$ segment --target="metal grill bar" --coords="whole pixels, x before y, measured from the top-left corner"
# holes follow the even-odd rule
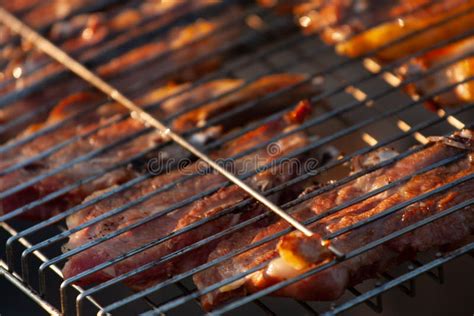
[[[427,273],[431,270],[437,267],[441,267],[445,263],[474,250],[474,242],[467,245],[457,249],[442,257],[432,261],[417,268],[411,271],[384,284],[379,287],[367,292],[362,294],[358,297],[348,302],[336,307],[334,310],[327,312],[321,315],[327,316],[338,314],[358,304],[379,294],[402,284],[424,273]]]
[[[44,301],[38,294],[33,291],[18,278],[15,274],[11,274],[8,270],[6,263],[0,260],[0,276],[4,277],[32,299],[45,310],[52,315],[60,315],[60,312],[53,306],[47,302]]]
[[[6,223],[1,223],[2,228],[6,231],[12,235],[16,234],[18,232]],[[11,271],[11,266],[6,265],[8,273],[12,276],[18,278],[23,283],[25,283],[25,280],[19,277],[15,272]],[[34,252],[35,255],[41,262],[45,262],[49,259],[43,254],[38,252]],[[26,248],[31,248],[32,246],[30,242],[25,239],[20,239],[21,244]],[[58,276],[62,276],[61,270],[56,266],[51,266],[53,272]],[[100,309],[101,307],[93,298],[89,297],[87,299],[98,308]],[[80,293],[84,292],[82,288],[76,285],[73,285],[73,288],[77,290]],[[37,292],[32,290],[32,294],[36,295]],[[3,263],[3,260],[0,260],[0,263]]]

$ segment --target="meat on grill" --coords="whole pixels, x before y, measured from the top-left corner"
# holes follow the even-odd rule
[[[113,259],[127,252],[166,236],[197,221],[214,215],[248,197],[246,193],[236,186],[230,186],[221,189],[216,193],[157,218],[143,225],[73,256],[66,264],[63,270],[64,277],[68,278],[99,264]],[[105,236],[145,218],[159,214],[170,206],[223,183],[225,179],[222,175],[213,172],[176,184],[167,191],[156,194],[145,202],[93,225],[72,235],[65,249],[75,248],[97,238]],[[158,260],[167,254],[198,241],[256,213],[251,212],[234,212],[162,243],[81,280],[80,284],[103,281],[135,269],[147,263]],[[108,199],[68,217],[67,224],[69,228],[73,228],[113,209],[127,204],[182,177],[203,169],[203,162],[197,162],[189,166],[142,182],[126,192]],[[238,138],[210,155],[213,159],[228,158],[269,140],[285,131],[291,130],[307,116],[310,108],[308,102],[301,102],[289,115],[269,123]],[[192,252],[128,279],[127,284],[136,289],[140,289],[165,278],[204,262],[214,243],[210,243]],[[264,148],[234,160],[232,168],[235,174],[244,174],[286,155],[307,144],[308,140],[301,131],[278,140],[276,144],[280,149],[275,153]],[[295,176],[298,170],[284,167],[275,167],[244,180],[254,189],[266,190]]]
[[[422,80],[417,80],[409,85],[406,90],[411,95],[430,95],[435,91],[443,88],[450,84],[454,84],[468,79],[474,75],[474,57],[470,56],[453,62],[463,56],[474,53],[474,37],[470,37],[452,44],[429,52],[419,57],[414,58],[397,70],[398,74],[407,79],[422,75],[433,67],[439,67],[443,65],[450,64],[441,70],[429,75],[424,76]],[[433,106],[440,105],[457,105],[461,102],[474,102],[474,81],[471,80],[465,83],[457,85],[452,91],[437,96],[427,104]]]
[[[0,177],[0,193],[35,177],[59,167],[75,158],[118,142],[146,129],[141,123],[131,118],[117,121],[118,115],[124,110],[116,104],[105,104],[84,115],[75,116],[71,123],[15,149],[2,157],[2,170],[17,163],[33,158],[54,146],[66,144],[63,148],[47,157],[28,164],[21,168]],[[160,132],[149,131],[83,162],[78,163],[64,171],[51,176],[23,190],[2,199],[0,206],[1,213],[6,213],[73,183],[80,179],[93,175],[154,147],[163,142]],[[256,97],[302,82],[307,77],[297,74],[278,74],[265,77],[232,94],[210,104],[204,104],[198,120],[187,117],[178,117],[173,124],[174,130],[181,133]],[[240,86],[243,81],[236,79],[224,79],[203,84],[184,93],[185,88],[189,88],[189,84],[159,88],[137,102],[142,105],[153,103],[180,90],[184,92],[164,102],[155,114],[160,118],[164,118],[193,104],[203,103],[212,98]],[[35,219],[44,219],[82,201],[87,196],[93,192],[125,181],[137,175],[137,171],[127,166],[123,166],[90,183],[80,186],[61,197],[29,211],[25,216]],[[256,117],[274,110],[315,92],[315,86],[308,83],[282,98],[275,98],[259,105],[258,111],[252,110],[242,112],[241,119],[226,123],[225,128],[232,128]],[[93,97],[81,94],[64,101],[56,108],[43,126],[48,126],[92,106]],[[225,126],[217,126],[194,134],[192,140],[201,144],[223,132]],[[179,156],[177,146],[168,146],[162,153],[162,158]],[[108,123],[111,125],[102,128],[88,137],[79,136]],[[23,136],[27,135],[39,127],[33,125]],[[72,144],[65,143],[72,137],[79,137]]]
[[[265,268],[207,295],[202,298],[203,307],[209,310],[234,297],[257,291],[307,271],[331,260],[333,255],[321,242],[320,236],[324,237],[377,215],[386,210],[429,191],[474,173],[473,134],[469,129],[448,138],[436,138],[431,146],[410,155],[389,166],[362,176],[338,189],[332,190],[310,199],[291,213],[300,222],[320,215],[320,219],[308,227],[319,237],[306,237],[299,232],[294,232],[255,248],[200,273],[193,278],[199,290],[266,262],[270,262]],[[474,208],[470,206],[449,216],[430,223],[416,230],[378,246],[370,250],[277,291],[274,295],[287,296],[304,300],[334,300],[341,296],[348,286],[352,286],[385,270],[390,266],[423,251],[461,242],[474,233]],[[425,218],[438,213],[473,197],[474,181],[470,180],[429,198],[412,204],[388,216],[380,218],[374,222],[349,231],[331,240],[331,244],[345,254],[349,252]],[[253,243],[289,227],[285,221],[277,220],[272,225],[258,224],[247,228],[220,243],[210,255],[209,260],[218,258],[233,250]],[[432,164],[460,154],[465,154],[455,162],[415,176],[399,185],[332,214],[324,214],[332,208],[418,171]],[[358,171],[397,154],[386,149],[355,160],[352,166]]]
[[[238,33],[238,28],[229,28],[215,35],[209,35],[226,22],[229,15],[235,14],[237,8],[232,6],[227,13],[213,19],[208,20],[202,19],[190,24],[173,28],[163,36],[131,50],[118,49],[134,38],[160,27],[154,24],[147,27],[134,28],[116,37],[102,45],[82,51],[76,58],[82,62],[93,60],[108,51],[109,58],[92,68],[96,73],[117,88],[131,96],[138,96],[146,89],[154,86],[163,85],[170,81],[184,82],[194,80],[203,74],[215,68],[220,63],[220,57],[216,56],[188,66],[183,70],[178,68],[188,63],[213,51]],[[0,110],[0,123],[5,123],[16,118],[22,114],[42,107],[47,110],[47,106],[71,94],[88,89],[88,85],[82,80],[74,76],[62,75],[64,68],[57,63],[53,62],[34,72],[17,80],[8,80],[1,85],[0,91],[5,94],[10,93],[19,87],[25,88],[44,80],[51,80],[57,84],[49,84],[49,88],[31,94],[7,106]],[[37,61],[33,55],[32,60],[27,59],[19,64],[12,64],[7,72],[14,72],[17,68],[26,71],[31,68],[35,69]],[[5,135],[0,135],[0,140],[7,138],[18,132],[18,127]],[[70,52],[77,48],[72,43],[66,52]],[[119,56],[111,55],[113,51],[121,52]],[[45,117],[38,114],[37,120]],[[149,78],[144,83],[143,78]]]
[[[294,10],[302,27],[310,32],[316,30],[321,31],[321,38],[328,43],[336,44],[336,51],[340,54],[352,57],[363,55],[392,42],[393,44],[376,52],[375,56],[382,61],[390,61],[431,46],[441,41],[469,31],[474,27],[474,13],[468,11],[474,7],[474,1],[470,0],[440,1],[432,2],[427,0],[371,1],[345,0],[329,1],[326,5],[318,0],[296,6]],[[425,28],[429,29],[399,43],[394,41],[411,33]],[[451,20],[439,27],[430,27],[463,12],[467,13]]]

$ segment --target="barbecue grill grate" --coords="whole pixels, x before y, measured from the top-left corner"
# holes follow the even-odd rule
[[[329,179],[341,172],[345,163],[354,157],[384,146],[389,146],[404,149],[415,143],[427,144],[427,135],[446,134],[455,129],[472,126],[474,104],[467,104],[461,107],[443,110],[430,114],[422,108],[423,102],[450,90],[461,82],[446,86],[428,95],[410,101],[402,92],[402,88],[413,82],[440,71],[460,59],[472,56],[472,51],[431,69],[421,76],[400,82],[392,71],[411,58],[433,49],[473,35],[471,31],[385,65],[378,65],[373,57],[380,48],[358,58],[348,59],[335,55],[332,48],[319,41],[318,34],[301,35],[288,18],[276,15],[270,10],[246,3],[241,13],[226,24],[226,28],[234,27],[242,29],[240,37],[211,52],[157,75],[155,80],[221,55],[225,62],[223,66],[197,80],[185,90],[190,91],[202,83],[219,78],[230,77],[247,78],[242,86],[205,101],[213,101],[236,92],[266,74],[289,71],[309,73],[308,81],[321,87],[321,91],[310,99],[316,106],[316,115],[295,130],[282,134],[237,156],[241,157],[299,130],[322,136],[289,156],[295,157],[302,153],[313,153],[317,149],[329,145],[343,149],[348,153],[318,167],[313,173],[301,175],[295,179],[254,196],[265,202],[268,195],[309,179]],[[205,293],[230,283],[257,270],[260,266],[198,292],[188,284],[191,276],[234,255],[258,246],[253,244],[160,283],[138,293],[125,292],[120,282],[129,277],[240,229],[265,217],[268,213],[257,216],[135,270],[98,285],[85,289],[72,285],[75,281],[163,242],[173,236],[166,236],[132,251],[121,257],[88,270],[63,282],[59,266],[72,255],[105,241],[93,241],[61,255],[59,246],[72,233],[140,203],[142,199],[128,203],[74,229],[59,231],[66,216],[107,198],[112,197],[151,177],[148,172],[86,202],[40,223],[25,225],[16,220],[19,215],[122,166],[126,166],[153,151],[171,145],[169,141],[99,173],[84,179],[0,217],[1,226],[10,236],[6,242],[6,259],[1,261],[0,272],[51,313],[72,311],[72,300],[76,299],[76,312],[81,315],[90,309],[106,313],[149,310],[152,314],[167,313],[177,308],[181,308]],[[441,279],[442,264],[473,250],[472,243],[444,255],[431,257],[425,264],[414,260],[408,271],[397,276],[384,275],[386,282],[362,292],[352,287],[349,292],[355,296],[330,307],[295,301],[301,308],[312,313],[336,314],[363,302],[376,311],[381,310],[381,293],[397,286],[409,295],[414,294],[414,278],[424,272]],[[472,199],[348,253],[340,254],[337,259],[304,274],[228,304],[213,312],[218,313],[230,311],[253,301],[263,313],[277,313],[260,299],[275,290],[362,253],[380,244],[472,204]],[[183,25],[199,18],[217,16],[236,3],[225,2],[191,12],[157,29],[146,28],[148,21],[142,22],[147,31],[116,47],[104,45],[105,49],[91,60],[80,60],[90,67],[100,65],[107,59],[144,44],[151,39],[157,39],[173,27]],[[139,133],[70,161],[52,171],[0,193],[1,199],[47,177],[127,143],[142,134],[150,132],[153,128],[147,128]],[[288,209],[312,197],[342,185],[367,173],[393,163],[423,147],[417,147],[364,171],[343,178],[279,207]],[[38,81],[0,97],[0,108],[7,108],[13,103],[71,74],[61,71],[53,76]],[[209,120],[205,125],[190,130],[183,134],[184,138],[242,113],[269,99],[276,98],[297,88],[292,86],[241,106]],[[0,171],[3,176],[40,160],[81,138],[85,138],[128,117],[124,115],[83,135],[75,136],[29,160]],[[285,109],[256,121],[201,148],[202,152],[207,152],[279,116],[290,109],[291,103]],[[55,131],[73,120],[68,118],[1,147],[3,153]],[[473,174],[383,212],[384,216],[404,207],[472,179]],[[0,127],[0,134],[32,119],[38,113],[26,113]],[[228,182],[167,208],[161,214],[168,213],[216,191]],[[408,35],[388,45],[394,45],[467,14],[470,10],[449,18],[427,28]],[[105,237],[109,239],[159,217],[152,216]],[[358,201],[387,190],[407,179],[400,180],[360,197]],[[177,232],[181,234],[220,217],[214,216],[200,221]],[[452,157],[419,171],[419,174],[462,158]],[[205,104],[201,101],[163,121],[167,125],[174,117]],[[250,204],[252,200],[248,199],[225,211],[224,215]],[[6,12],[0,12],[3,24],[15,28]],[[169,285],[175,285],[181,292],[175,297],[169,297]],[[352,201],[331,209],[329,213],[337,212],[357,202]],[[145,84],[132,93],[131,97],[142,94],[150,88]],[[263,240],[259,244],[275,239],[290,231],[289,229]],[[147,111],[158,107],[165,99],[145,107]],[[347,230],[375,221],[379,217],[351,226]],[[107,94],[114,99],[118,94],[106,87]],[[36,110],[47,112],[55,102]],[[219,29],[206,36],[218,36],[224,29]],[[64,67],[70,69],[75,65],[66,59]],[[152,195],[167,191],[168,186],[156,190]],[[178,183],[197,175],[190,175],[174,181]],[[283,161],[280,159],[263,168],[267,169]],[[231,181],[239,181],[250,176],[253,172]],[[169,52],[150,61],[167,58]],[[112,34],[105,44],[120,35]],[[20,258],[17,254],[18,248],[24,249]],[[438,277],[430,271],[438,268]],[[157,127],[157,123],[153,118],[151,126]],[[159,125],[159,129],[167,131],[166,127]],[[98,103],[92,110],[104,103]],[[171,137],[181,142],[181,138]]]

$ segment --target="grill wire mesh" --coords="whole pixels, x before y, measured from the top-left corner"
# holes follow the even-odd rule
[[[318,137],[299,151],[314,155],[322,148],[333,148],[342,152],[336,159],[328,159],[311,174],[303,174],[262,194],[266,195],[286,190],[293,185],[310,180],[321,182],[337,179],[309,194],[282,205],[282,209],[287,209],[309,198],[338,187],[369,172],[365,171],[345,177],[345,164],[352,158],[385,146],[393,147],[403,153],[376,166],[375,170],[391,164],[421,148],[408,149],[413,145],[426,146],[430,135],[446,135],[455,130],[473,126],[474,108],[472,103],[433,112],[427,111],[422,104],[462,83],[448,84],[428,95],[410,98],[403,91],[409,84],[441,71],[455,62],[472,55],[472,51],[430,69],[421,76],[402,81],[393,71],[414,57],[472,35],[472,31],[440,42],[435,45],[380,66],[374,58],[376,51],[351,59],[335,54],[333,47],[322,42],[317,33],[302,35],[292,19],[251,2],[237,3],[230,1],[188,11],[178,5],[176,9],[176,18],[157,26],[152,18],[141,22],[143,31],[123,30],[125,41],[119,42],[121,32],[108,34],[102,41],[68,53],[94,70],[109,60],[134,48],[162,39],[172,28],[205,18],[211,20],[223,15],[234,5],[242,9],[214,30],[196,41],[219,37],[235,28],[239,33],[203,55],[197,55],[182,64],[171,66],[164,71],[149,72],[146,80],[124,92],[133,99],[151,90],[150,82],[166,82],[171,74],[220,58],[220,67],[203,75],[188,87],[187,91],[212,80],[222,78],[245,78],[244,85],[200,103],[191,104],[175,117],[209,102],[235,93],[265,75],[286,72],[308,74],[308,81],[319,88],[311,97],[315,114],[298,128]],[[224,237],[266,216],[264,214],[223,231],[132,271],[86,289],[73,285],[77,280],[166,241],[166,236],[69,279],[63,280],[60,268],[72,255],[105,241],[95,240],[65,253],[61,253],[61,246],[72,233],[93,224],[88,222],[69,231],[64,222],[67,216],[101,200],[112,198],[152,176],[146,173],[51,218],[37,223],[21,221],[19,216],[35,206],[43,204],[77,187],[88,183],[118,168],[141,163],[149,154],[172,144],[165,143],[123,160],[109,168],[76,182],[0,217],[6,254],[0,263],[1,273],[51,313],[88,314],[93,312],[119,314],[145,312],[151,314],[189,312],[203,313],[198,300],[204,291],[198,292],[190,280],[195,273],[225,260],[227,256],[180,274],[140,292],[133,293],[123,285],[122,281],[175,256],[184,255],[202,244]],[[382,308],[382,293],[396,286],[410,296],[414,294],[414,278],[424,273],[442,282],[442,264],[474,250],[474,243],[467,244],[446,254],[430,253],[382,275],[376,282],[370,281],[351,289],[338,302],[316,303],[284,299],[277,303],[266,295],[293,282],[361,254],[380,244],[437,219],[428,217],[416,224],[375,241],[304,274],[221,306],[215,313],[252,310],[265,314],[276,314],[285,309],[277,304],[294,304],[294,308],[312,314],[338,314],[363,302],[377,312]],[[47,76],[33,76],[43,71],[36,70],[8,83],[19,86],[0,96],[0,109],[7,109],[31,98],[44,97],[45,103],[31,111],[20,113],[13,119],[0,125],[0,136],[8,137],[32,123],[45,118],[47,114],[61,99],[74,91],[53,90],[52,94],[42,93],[63,80],[78,80],[63,66],[42,53],[41,69],[54,68]],[[66,162],[55,169],[0,193],[2,199],[46,178],[120,147],[152,129],[146,128],[140,132]],[[211,119],[204,125],[186,131],[183,136],[190,136],[211,126],[237,118],[264,102],[292,92],[297,87],[291,86],[246,103]],[[3,176],[26,166],[30,166],[75,141],[92,137],[102,129],[129,116],[125,114],[82,135],[75,135],[36,156],[0,171]],[[284,109],[256,120],[202,147],[206,153],[280,116],[293,108],[295,104],[288,104]],[[73,117],[64,119],[0,147],[0,152],[5,153],[74,122]],[[118,6],[112,1],[98,1],[72,11],[62,19],[105,8],[114,13],[137,5],[138,1],[129,1]],[[471,12],[467,11],[403,37],[389,46],[417,36]],[[188,44],[142,62],[145,67],[186,49]],[[216,187],[168,208],[168,212],[216,192]],[[458,180],[410,201],[414,203],[458,185]],[[108,235],[109,239],[151,221],[152,216]],[[471,199],[440,213],[446,216],[473,204]],[[140,201],[131,201],[119,209],[112,210],[96,222],[123,211]],[[211,216],[177,232],[181,234],[216,219]],[[257,270],[259,266],[230,279],[223,280],[217,287],[228,284]],[[234,212],[250,204],[252,200],[248,199],[222,212]],[[13,45],[22,45],[21,40],[6,30],[2,30]],[[92,107],[74,115],[78,116],[97,108],[106,101],[102,100]],[[36,28],[45,35],[52,25],[41,25]],[[159,107],[162,101],[146,106],[147,111]],[[236,249],[233,255],[258,246],[252,244],[244,249]],[[15,14],[25,20],[30,9]],[[386,190],[405,180],[401,179],[381,189]],[[249,150],[253,152],[268,145],[270,141]],[[405,207],[400,205],[386,212],[395,212]],[[469,175],[462,182],[473,180],[474,175]],[[153,193],[166,192],[166,188],[159,188]],[[420,174],[437,166],[433,165],[419,172]],[[53,41],[59,46],[65,39]],[[444,164],[455,161],[460,157],[454,157]],[[286,136],[280,134],[273,142]],[[277,238],[287,231],[269,238]],[[371,192],[361,198],[370,198]],[[164,121],[169,124],[173,116]],[[290,153],[295,157],[300,153]]]

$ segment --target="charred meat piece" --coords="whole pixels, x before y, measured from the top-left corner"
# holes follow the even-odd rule
[[[75,158],[118,142],[145,129],[143,124],[131,118],[118,121],[117,115],[123,112],[123,108],[116,104],[106,104],[87,114],[76,116],[72,123],[38,138],[3,155],[0,169],[4,170],[8,167],[34,157],[54,146],[67,142],[69,138],[82,135],[108,123],[89,137],[82,137],[65,146],[51,155],[0,177],[0,193],[26,181],[59,167]],[[1,199],[1,213],[6,213],[73,183],[82,178],[96,174],[144,151],[150,150],[163,141],[160,133],[151,131],[137,136],[130,140],[83,162],[78,163],[27,188]],[[305,79],[304,75],[280,74],[265,77],[221,100],[208,105],[204,104],[198,120],[178,117],[172,124],[174,130],[181,133],[233,108],[247,101],[267,93],[280,90],[290,85],[298,83]],[[58,213],[80,202],[91,193],[128,180],[138,174],[133,168],[123,167],[116,169],[93,182],[82,186],[55,200],[31,210],[25,215],[33,219],[43,219]],[[237,79],[225,79],[209,82],[171,98],[164,102],[155,114],[159,117],[164,118],[193,104],[204,103],[210,98],[217,96],[241,85],[241,81]],[[253,110],[243,113],[239,119],[220,127],[211,127],[192,136],[193,142],[202,144],[211,139],[216,137],[227,129],[240,125],[258,116],[274,110],[315,92],[314,86],[306,83],[284,98],[263,102],[257,111]],[[42,126],[33,126],[21,136],[25,136],[42,127],[49,126],[60,120],[84,110],[94,100],[93,96],[80,94],[63,101],[52,113],[48,120]],[[156,102],[179,91],[189,88],[188,84],[174,86],[170,85],[156,90],[136,102],[142,105]],[[161,158],[174,157],[181,151],[175,146],[169,146],[161,154]]]
[[[428,95],[451,84],[469,79],[474,75],[474,57],[470,56],[455,62],[453,61],[464,55],[474,53],[474,37],[470,37],[442,48],[431,51],[424,55],[413,59],[398,69],[397,72],[402,78],[410,78],[423,75],[430,68],[449,63],[449,66],[433,74],[424,76],[423,79],[415,81],[406,88],[407,91],[411,96]],[[474,101],[474,81],[471,80],[465,83],[457,85],[453,91],[436,96],[428,105],[438,106],[451,105],[456,105]]]
[[[473,138],[472,130],[465,130],[447,138],[436,138],[430,146],[400,160],[394,164],[362,176],[342,187],[312,198],[291,214],[300,221],[323,215],[332,208],[395,181],[442,160],[456,155],[465,154],[461,159],[449,164],[412,177],[406,182],[335,213],[329,214],[310,225],[310,230],[323,237],[381,213],[389,208],[468,175],[474,173]],[[341,296],[346,288],[384,271],[389,267],[420,252],[460,242],[468,238],[474,231],[474,210],[471,206],[381,245],[361,255],[342,262],[301,281],[281,289],[273,294],[305,300],[334,300]],[[327,247],[322,245],[320,238],[305,237],[300,232],[294,232],[255,248],[198,274],[194,278],[196,285],[200,289],[269,261],[267,267],[203,297],[202,302],[205,309],[211,309],[231,298],[260,290],[283,280],[293,277],[318,266],[333,258]],[[344,253],[351,251],[427,217],[474,197],[474,181],[471,180],[426,199],[406,207],[399,211],[371,223],[349,231],[331,240],[331,244]],[[285,222],[278,220],[270,225],[259,224],[246,229],[221,242],[210,256],[210,261],[231,251],[260,240],[289,227]],[[382,150],[355,160],[353,166],[356,171],[397,154],[389,150]]]
[[[170,234],[199,220],[213,215],[245,199],[249,195],[236,186],[230,186],[221,189],[216,193],[157,218],[143,225],[73,256],[66,264],[63,270],[64,276],[68,278],[99,264],[113,259],[127,252]],[[225,178],[217,173],[211,172],[180,183],[169,190],[155,195],[147,201],[80,231],[71,236],[65,248],[69,249],[77,247],[95,239],[106,235],[150,216],[158,214],[172,205],[224,182]],[[158,260],[167,254],[198,241],[246,218],[254,212],[232,213],[169,240],[83,279],[81,284],[106,280],[135,269],[151,261]],[[137,185],[122,195],[106,200],[71,216],[67,220],[67,226],[71,228],[137,199],[186,175],[197,172],[205,166],[199,161],[184,168],[154,178]],[[212,159],[227,158],[253,147],[295,127],[309,112],[309,103],[303,101],[289,115],[267,124],[242,136],[211,155]],[[127,280],[127,284],[134,288],[139,289],[204,262],[214,244],[207,244],[198,250],[147,271]],[[265,148],[232,161],[233,173],[244,174],[286,155],[308,143],[305,133],[295,133],[280,140],[276,143],[281,150],[274,154]],[[258,190],[266,190],[295,176],[296,170],[276,166],[245,180],[249,185]]]
[[[394,1],[377,1],[335,0],[314,9],[307,9],[315,3],[304,4],[296,7],[295,12],[302,26],[310,31],[315,30],[321,30],[321,38],[328,43],[336,44],[336,51],[340,54],[352,57],[363,55],[416,31],[427,28],[428,30],[406,40],[394,44],[377,52],[376,57],[382,61],[394,60],[435,44],[441,41],[464,33],[472,29],[474,25],[474,13],[469,12],[457,18],[448,21],[440,27],[429,27],[460,13],[470,11],[474,6],[474,1],[470,0],[440,1],[433,3],[427,0],[410,1],[406,0]]]
[[[223,111],[228,111],[233,109],[246,102],[259,99],[273,92],[299,84],[295,92],[290,91],[275,98],[263,107],[260,106],[258,112],[265,115],[293,102],[295,102],[295,94],[301,98],[308,97],[316,92],[317,87],[310,83],[301,84],[308,78],[302,75],[279,74],[266,76],[259,79],[247,86],[243,86],[244,80],[232,80],[232,89],[236,89],[242,86],[243,88],[237,93],[233,93],[222,98],[216,101],[188,112],[174,121],[173,125],[175,129],[180,130],[191,128],[193,126],[202,126],[213,116]],[[229,120],[225,125],[232,124]],[[246,119],[244,116],[240,118]]]

